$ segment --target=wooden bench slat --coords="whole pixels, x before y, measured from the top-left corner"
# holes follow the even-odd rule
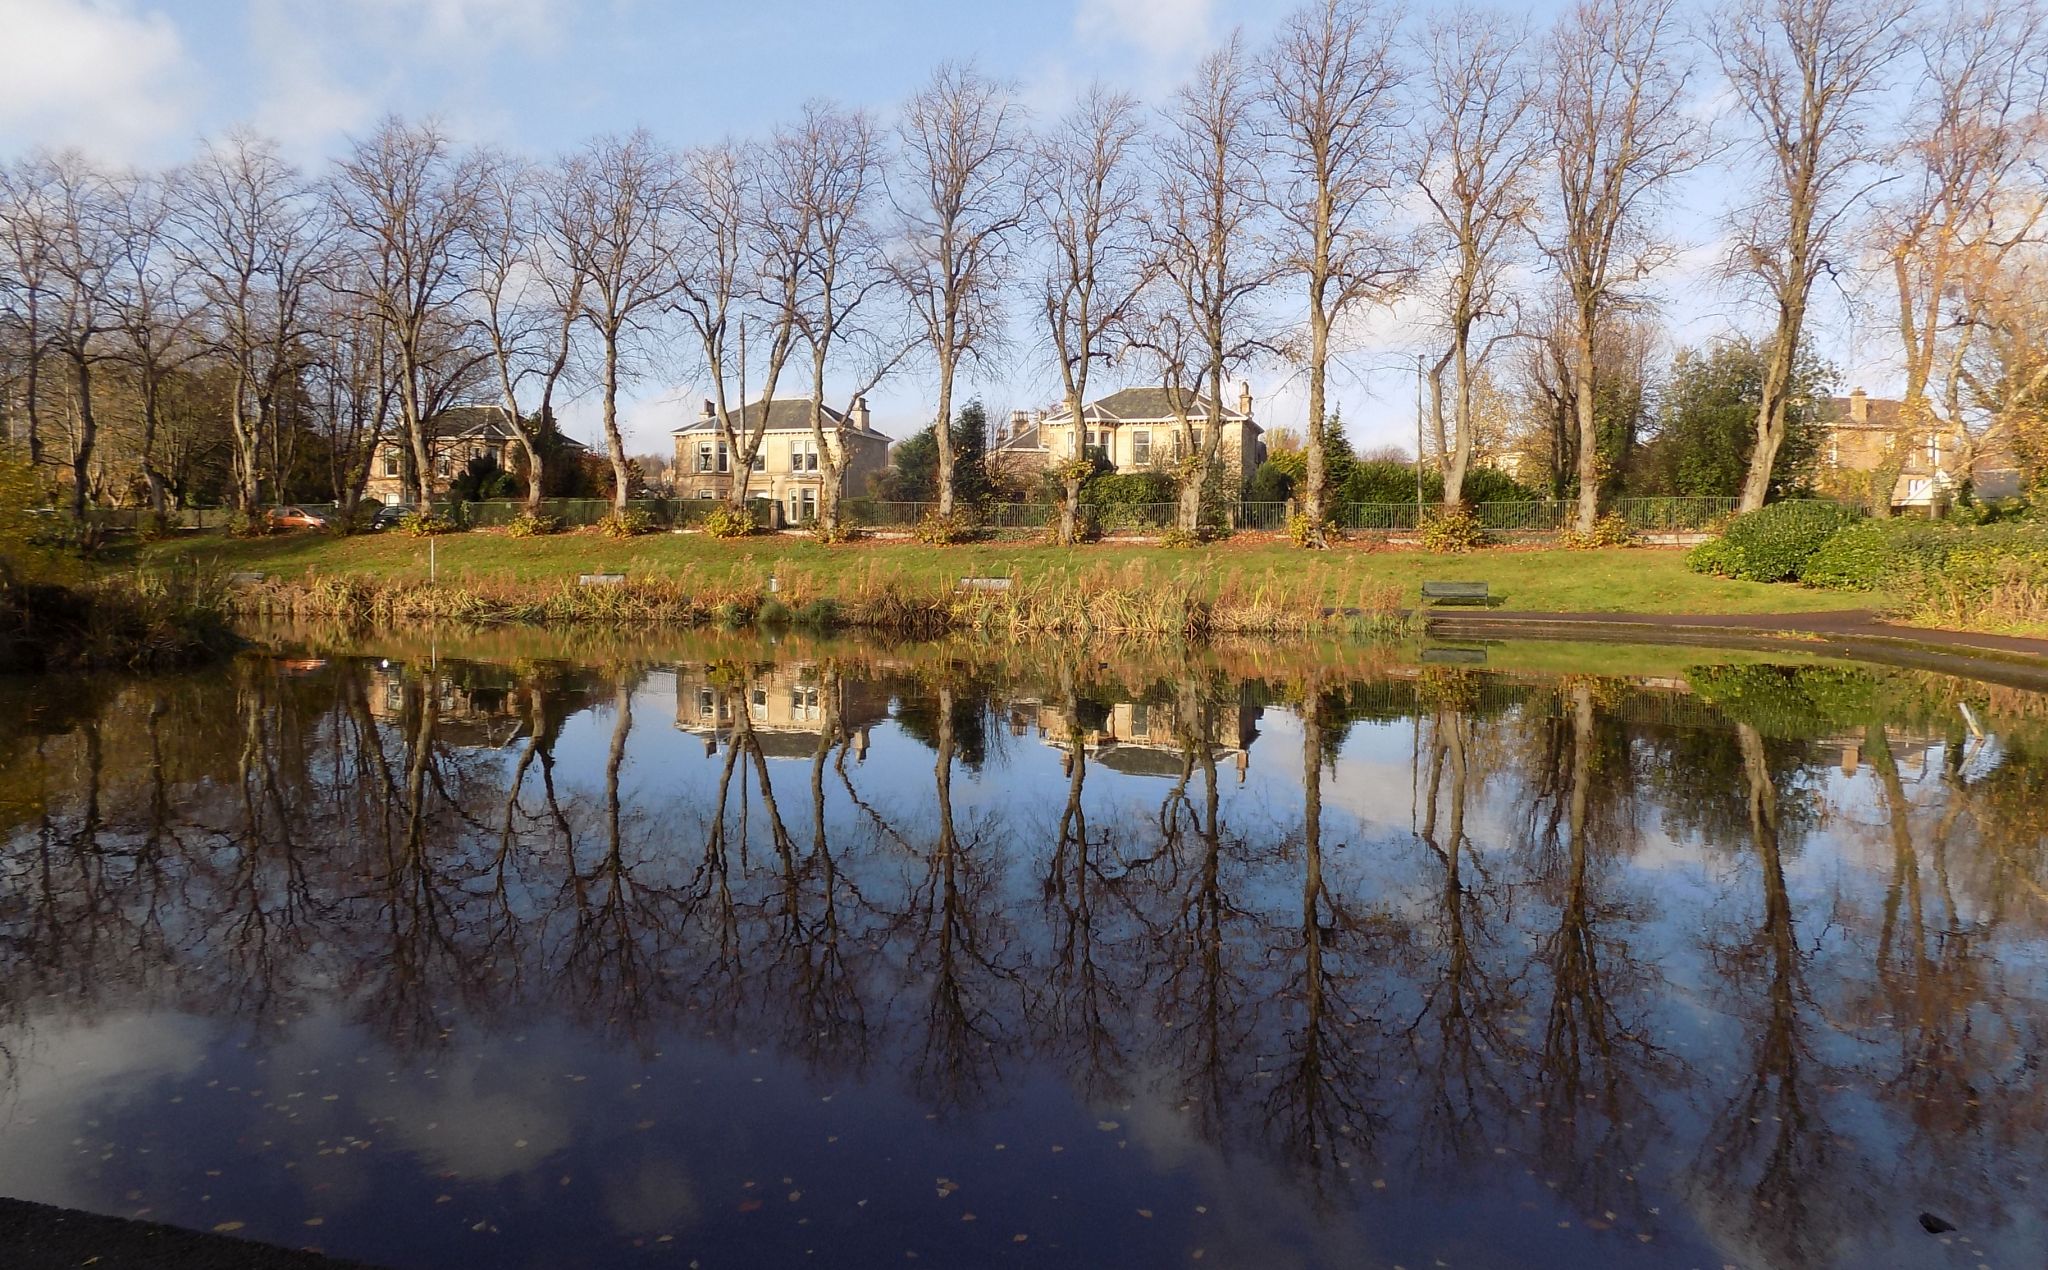
[[[1481,581],[1425,581],[1421,587],[1422,598],[1426,601],[1449,603],[1490,603],[1489,583]]]

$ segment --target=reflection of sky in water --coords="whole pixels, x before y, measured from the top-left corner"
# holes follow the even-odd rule
[[[1304,720],[1288,695],[1221,682],[1204,698],[1217,781],[1213,827],[1200,763],[1179,781],[1172,665],[1162,666],[1145,714],[1063,713],[1056,684],[954,687],[982,753],[950,773],[959,870],[936,868],[936,676],[869,672],[863,747],[834,750],[821,772],[831,878],[818,868],[807,729],[757,705],[782,842],[752,764],[684,729],[706,678],[694,669],[629,675],[630,731],[606,671],[553,685],[552,770],[530,772],[503,834],[508,779],[532,735],[518,670],[489,667],[492,690],[451,692],[424,779],[426,874],[401,866],[421,676],[346,663],[282,681],[253,664],[180,683],[157,704],[176,795],[154,835],[136,738],[153,688],[124,686],[103,701],[97,910],[67,891],[45,923],[34,866],[66,885],[88,766],[72,729],[38,742],[51,825],[8,830],[7,978],[0,1034],[11,1068],[0,1124],[0,1193],[412,1265],[739,1264],[1145,1264],[1310,1265],[2010,1264],[2042,1245],[2040,840],[2015,842],[1997,782],[2033,780],[2039,712],[1982,742],[1918,720],[1895,728],[1896,787],[1881,778],[1861,728],[1799,738],[1628,725],[1628,688],[1611,685],[1579,735],[1569,685],[1524,680],[1515,703],[1466,716],[1425,704],[1378,718],[1332,704],[1322,719],[1320,893],[1306,892]],[[1468,774],[1457,892],[1447,891],[1448,729],[1460,726]],[[1779,898],[1740,782],[1745,756],[1767,765]],[[237,764],[254,752],[283,784],[257,832]],[[1080,873],[1068,825],[1072,745],[1088,753],[1078,800],[1094,855]],[[818,676],[721,680],[740,708]],[[1590,746],[1582,852],[1570,829],[1576,742]],[[616,740],[620,868],[609,870],[607,784]],[[711,870],[705,845],[724,780],[728,858]],[[1923,1208],[1963,1226],[1944,1242],[1918,1230]],[[360,765],[363,728],[382,740],[382,762]],[[265,839],[253,869],[235,844]]]

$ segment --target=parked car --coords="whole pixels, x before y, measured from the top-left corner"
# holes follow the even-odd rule
[[[298,506],[284,505],[270,508],[265,514],[265,525],[272,530],[289,530],[296,529],[327,530],[332,523],[326,515],[310,511]]]
[[[407,517],[416,513],[418,509],[415,505],[399,503],[385,505],[377,508],[370,521],[370,528],[374,531],[381,531],[396,527]]]

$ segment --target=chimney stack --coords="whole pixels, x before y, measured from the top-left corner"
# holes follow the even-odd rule
[[[1238,407],[1239,413],[1248,418],[1252,415],[1253,400],[1248,380],[1241,380],[1238,386],[1239,392]]]
[[[855,398],[853,414],[853,423],[857,431],[865,432],[871,430],[870,417],[870,412],[864,396]]]
[[[1020,409],[1013,409],[1009,414],[1005,431],[999,439],[1007,441],[1022,435],[1029,425],[1030,417],[1027,411]]]
[[[707,421],[713,419],[716,414],[716,408],[714,402],[707,397],[702,403],[701,419]]]
[[[1849,397],[1849,410],[1851,422],[1860,425],[1867,424],[1869,419],[1868,400],[1865,390],[1860,386],[1853,389]]]

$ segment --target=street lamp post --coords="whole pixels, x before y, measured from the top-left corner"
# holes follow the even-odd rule
[[[1424,450],[1424,420],[1423,401],[1424,355],[1417,352],[1415,359],[1416,381],[1415,407],[1417,444],[1415,458],[1415,487],[1417,512],[1416,529],[1420,532],[1424,499],[1423,456]]]

